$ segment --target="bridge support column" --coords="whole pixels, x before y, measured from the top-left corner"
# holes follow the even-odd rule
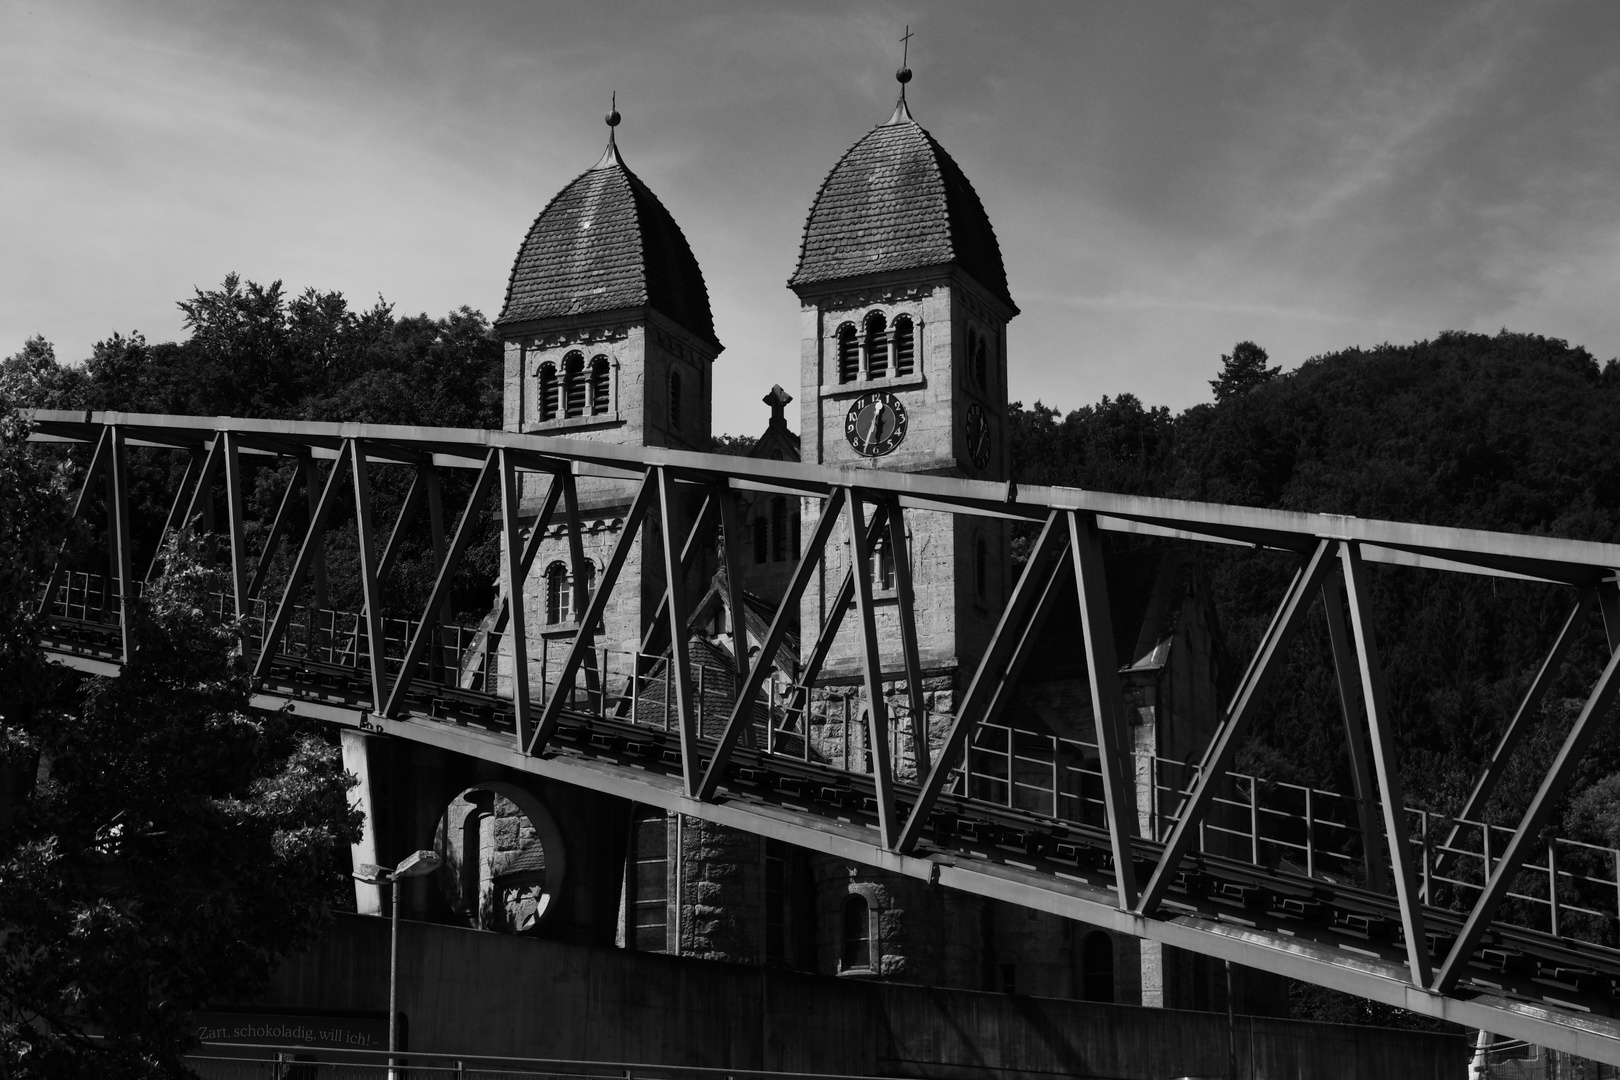
[[[377,855],[376,801],[372,777],[371,760],[367,744],[376,740],[356,730],[344,728],[340,736],[344,770],[356,777],[358,783],[349,791],[350,805],[360,810],[365,817],[360,837],[352,846],[353,865],[357,868],[363,863],[380,864]],[[364,915],[382,915],[382,886],[366,884],[356,880],[354,884],[357,913]]]

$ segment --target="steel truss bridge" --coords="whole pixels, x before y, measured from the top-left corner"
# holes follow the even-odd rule
[[[76,512],[105,525],[107,573],[59,566],[42,598],[52,616],[47,647],[65,665],[115,675],[132,648],[126,603],[161,566],[133,564],[131,455],[181,454],[187,464],[162,530],[212,530],[227,558],[232,591],[219,597],[220,615],[243,619],[257,705],[414,741],[788,842],[801,847],[1620,1065],[1620,852],[1546,837],[1556,807],[1620,689],[1620,546],[1393,522],[749,459],[492,431],[42,410],[32,413],[35,442],[79,444],[83,472]],[[1368,592],[1369,562],[1544,582],[1568,594],[1569,613],[1459,815],[1448,818],[1406,806]],[[1297,568],[1199,763],[1152,762],[1146,793],[1139,791],[1117,670],[1101,537],[1106,532],[1267,549],[1297,559]],[[660,553],[667,583],[715,549],[733,591],[741,580],[735,494],[761,492],[820,501],[787,589],[752,663],[742,648],[734,670],[709,678],[688,653],[688,591],[667,587],[638,654],[603,649],[593,637],[638,535]],[[908,514],[966,515],[1023,522],[1035,538],[987,648],[949,716],[930,716],[923,697],[904,529]],[[1315,610],[1325,612],[1357,791],[1346,795],[1268,783],[1232,772],[1236,750],[1296,633]],[[520,595],[548,525],[571,537],[577,629],[539,678],[521,602],[475,628],[449,623],[450,581],[490,515],[501,531],[501,596]],[[1516,828],[1482,826],[1485,806],[1594,606],[1603,614],[1609,657]],[[1003,715],[1046,617],[1061,595],[1078,600],[1093,716],[1090,740],[1016,728]],[[577,480],[624,480],[630,508],[594,591],[586,592]],[[842,521],[851,551],[824,628],[804,627],[804,662],[789,678],[772,667]],[[383,581],[411,532],[430,537],[438,574],[416,619],[385,619]],[[361,611],[329,609],[322,553],[335,508],[352,498]],[[872,592],[874,546],[887,531],[893,556],[904,670],[882,671]],[[859,687],[818,687],[822,667],[847,611],[861,649]],[[249,521],[243,471],[272,465],[291,478],[272,520]],[[371,479],[378,469],[409,469],[412,486],[386,536],[374,518]],[[450,529],[439,479],[465,469],[472,493]],[[529,473],[549,479],[536,519],[518,506]],[[843,716],[841,749],[817,737]]]

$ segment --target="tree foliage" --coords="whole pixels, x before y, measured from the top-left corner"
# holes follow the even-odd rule
[[[1217,401],[1223,401],[1244,393],[1275,378],[1280,373],[1280,368],[1267,367],[1266,363],[1269,358],[1265,350],[1251,341],[1241,341],[1235,346],[1232,353],[1222,356],[1223,367],[1217,378],[1210,383]]]
[[[1123,396],[1063,415],[1041,404],[1013,407],[1011,434],[1016,480],[1283,509],[1615,542],[1620,535],[1620,369],[1560,340],[1503,331],[1495,335],[1448,333],[1409,345],[1347,350],[1313,358],[1286,375],[1266,366],[1265,351],[1245,341],[1223,358],[1214,401],[1172,416]],[[1374,615],[1409,803],[1445,813],[1459,807],[1575,598],[1563,587],[1373,564],[1369,567]],[[1238,760],[1241,768],[1277,779],[1351,791],[1346,744],[1323,615],[1318,602],[1269,691]],[[1516,823],[1606,656],[1601,622],[1594,614],[1487,812],[1497,823]],[[1255,649],[1298,562],[1293,556],[1202,546],[1226,652],[1240,661]],[[1556,830],[1567,837],[1608,844],[1620,838],[1612,797],[1620,787],[1620,736],[1607,724],[1584,761]],[[1321,1018],[1388,1020],[1323,992],[1302,992],[1299,1009]]]
[[[188,1014],[209,1001],[241,999],[263,986],[280,957],[306,945],[322,927],[344,885],[345,849],[359,825],[345,798],[348,783],[333,747],[288,716],[251,710],[238,626],[220,624],[208,613],[223,577],[188,549],[168,552],[166,573],[130,606],[136,651],[119,678],[71,678],[44,664],[34,599],[62,543],[74,539],[65,497],[48,458],[23,452],[24,428],[8,409],[0,449],[0,513],[6,528],[0,622],[0,767],[8,778],[0,798],[0,1065],[7,1075],[47,1077],[169,1075],[191,1042]]]

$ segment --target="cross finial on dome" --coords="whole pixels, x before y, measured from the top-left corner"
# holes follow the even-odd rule
[[[598,169],[614,165],[623,165],[617,150],[614,130],[620,123],[621,117],[616,108],[616,89],[610,100],[610,111],[604,119],[610,130],[608,143],[603,155],[593,169]]]
[[[896,71],[896,78],[900,85],[900,95],[894,113],[886,123],[893,124],[913,121],[906,103],[906,85],[912,79],[912,73],[908,66],[909,40],[913,36],[907,24],[905,33],[901,39],[903,47],[902,66]]]

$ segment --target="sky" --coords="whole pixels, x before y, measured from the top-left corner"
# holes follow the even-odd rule
[[[719,3],[251,2],[0,0],[0,356],[40,333],[74,363],[115,330],[167,341],[185,336],[177,303],[234,271],[251,280],[342,291],[357,308],[383,296],[398,312],[440,315],[463,305],[498,315],[511,262],[536,212],[601,155],[610,93],[618,92],[621,155],[669,208],[702,264],[724,352],[716,363],[715,432],[757,433],[769,414],[759,398],[776,382],[798,393],[798,301],[785,286],[814,192],[844,151],[893,110],[902,31],[910,25],[911,109],[972,180],[995,226],[1020,315],[1008,329],[1012,398],[1067,410],[1123,393],[1177,410],[1211,398],[1209,383],[1236,341],[1255,340],[1284,368],[1341,348],[1416,341],[1446,330],[1535,332],[1585,346],[1601,361],[1620,354],[1620,3],[1521,3]]]

